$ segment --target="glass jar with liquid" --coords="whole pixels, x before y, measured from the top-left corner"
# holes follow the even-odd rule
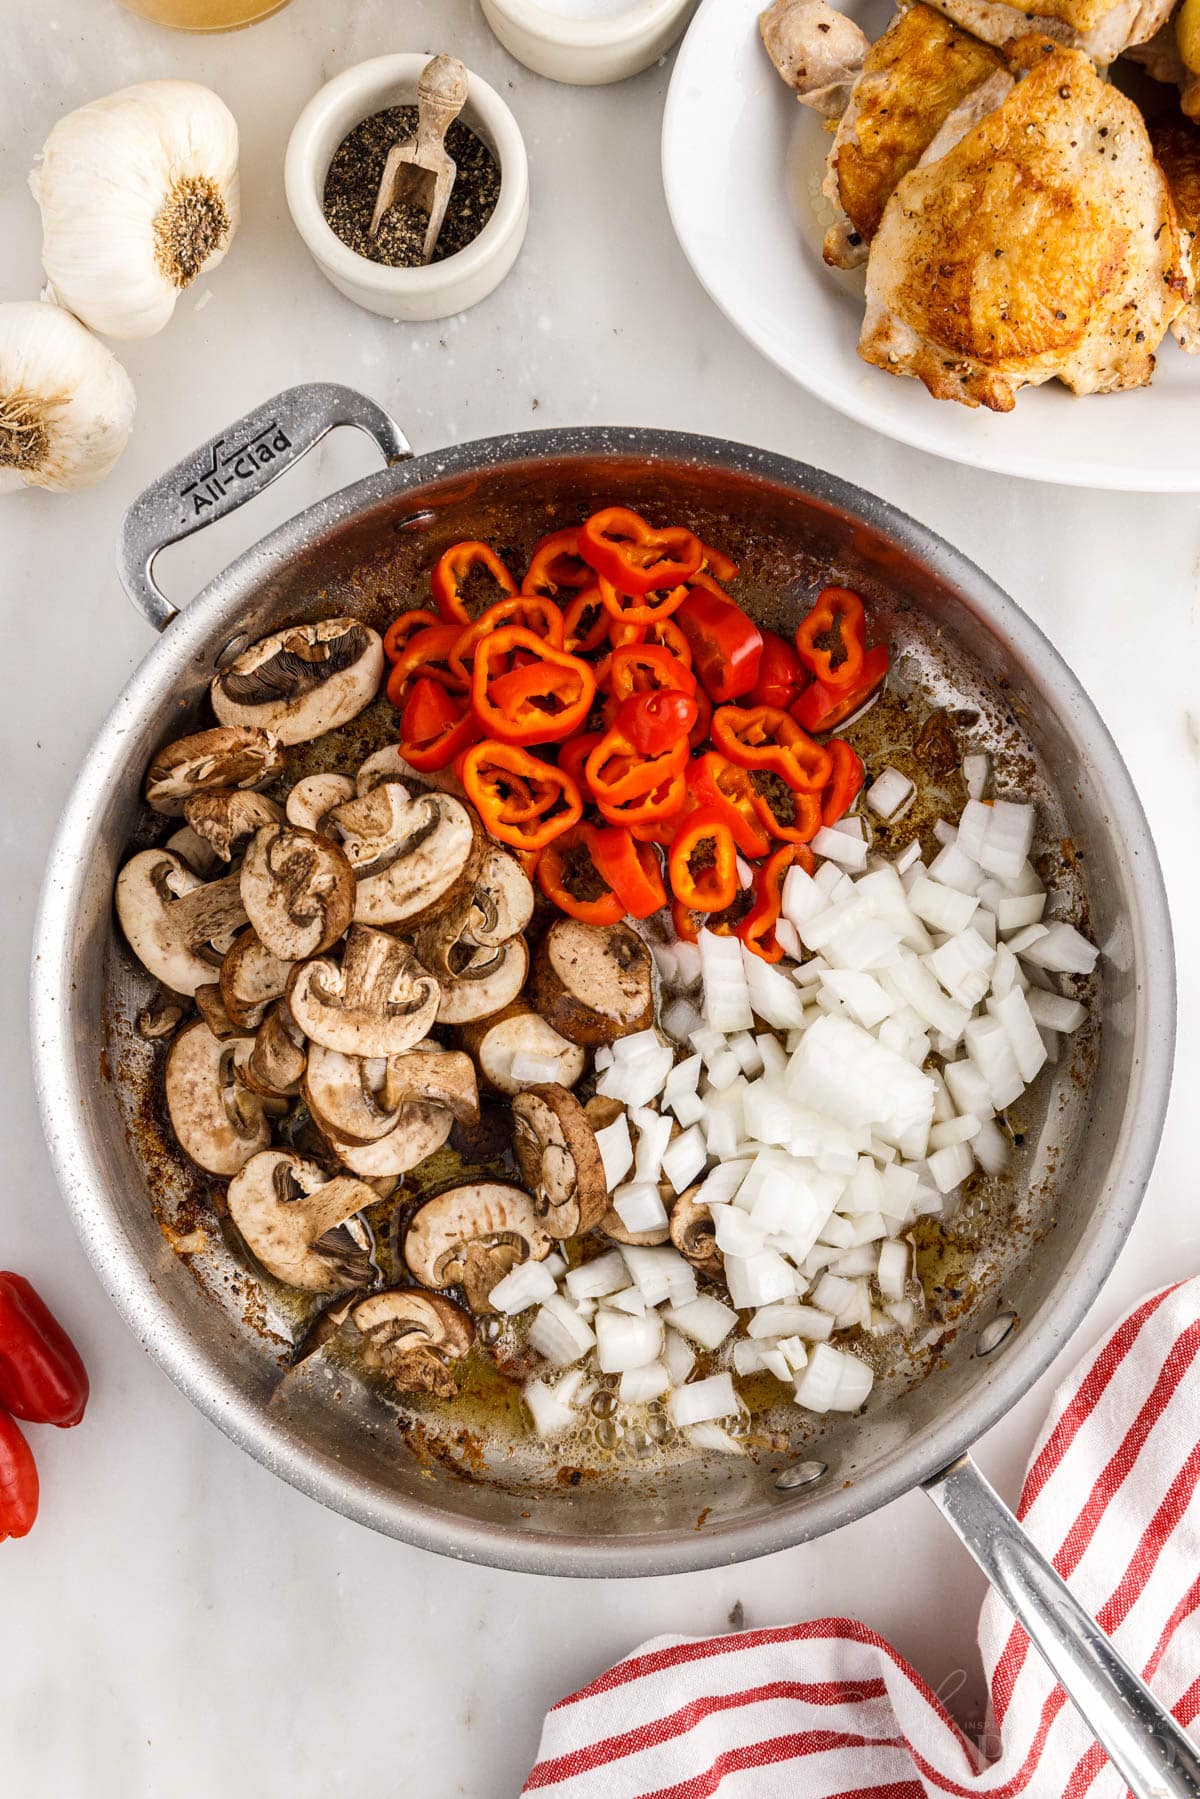
[[[281,9],[289,0],[122,0],[133,13],[160,24],[188,31],[220,31],[236,29],[256,22]]]

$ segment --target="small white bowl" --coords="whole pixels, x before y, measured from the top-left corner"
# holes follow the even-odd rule
[[[481,0],[481,8],[492,30],[507,50],[532,71],[555,80],[576,85],[595,85],[619,81],[643,71],[669,50],[681,33],[698,0],[636,0],[608,16],[592,19],[571,18],[529,0]]]
[[[468,98],[461,118],[492,150],[500,164],[501,186],[497,205],[483,229],[467,246],[443,261],[416,268],[392,268],[358,255],[340,240],[323,217],[323,193],[332,155],[361,120],[391,106],[415,104],[418,79],[430,57],[424,53],[384,55],[358,64],[326,84],[304,108],[291,134],[285,160],[285,192],[294,223],[320,270],[341,293],[364,308],[397,321],[431,321],[464,311],[490,294],[510,271],[524,241],[529,211],[528,165],[523,138],[511,111],[492,87],[469,71]]]

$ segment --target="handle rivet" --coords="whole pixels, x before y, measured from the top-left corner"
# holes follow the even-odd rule
[[[991,1354],[1007,1340],[1017,1324],[1017,1315],[1009,1310],[999,1313],[981,1329],[977,1343],[976,1354],[981,1357]]]
[[[792,1490],[815,1483],[828,1472],[828,1464],[818,1460],[811,1460],[796,1464],[780,1473],[775,1480],[775,1487],[780,1490]]]
[[[244,632],[239,632],[229,639],[216,655],[214,665],[217,670],[222,670],[247,648],[249,644],[248,634]]]
[[[425,529],[435,520],[436,514],[433,510],[425,509],[404,515],[394,522],[393,528],[396,533],[408,531]]]

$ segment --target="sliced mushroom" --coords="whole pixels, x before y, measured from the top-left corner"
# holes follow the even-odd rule
[[[223,1000],[219,983],[213,982],[198,986],[194,996],[197,1011],[216,1037],[222,1040],[244,1036],[247,1029],[246,1024],[240,1024],[231,1019]]]
[[[286,746],[308,741],[349,722],[368,706],[378,690],[385,660],[380,635],[354,618],[343,616],[277,631],[239,655],[210,685],[213,710],[224,725],[259,726],[271,732]]]
[[[308,1059],[305,1039],[292,1018],[286,1002],[280,998],[272,1005],[255,1034],[254,1045],[240,1071],[243,1082],[266,1098],[291,1099],[300,1093]]]
[[[185,824],[173,833],[165,842],[164,848],[178,856],[190,870],[203,880],[211,880],[221,872],[222,864],[211,845]]]
[[[304,1081],[305,1100],[314,1119],[322,1131],[346,1146],[376,1142],[396,1129],[400,1104],[386,1104],[383,1093],[387,1067],[386,1058],[367,1059],[344,1054],[313,1043],[309,1053]]]
[[[608,1209],[608,1189],[596,1136],[580,1104],[568,1090],[555,1084],[537,1084],[516,1095],[512,1104],[514,1128],[513,1146],[522,1179],[533,1195],[536,1213],[552,1236],[561,1240],[589,1231],[598,1224]]]
[[[170,1036],[181,1022],[188,1008],[188,998],[160,987],[152,1001],[139,1012],[136,1023],[139,1035],[147,1041],[156,1041]]]
[[[166,850],[146,850],[134,855],[121,870],[116,883],[115,902],[119,921],[132,950],[149,972],[172,991],[191,996],[199,985],[211,982],[233,934],[247,922],[236,874],[204,884],[178,856]]]
[[[282,822],[283,812],[278,805],[263,794],[226,788],[194,795],[185,802],[184,814],[191,829],[212,848],[218,858],[227,863],[232,859],[233,849],[265,825]]]
[[[529,968],[529,953],[524,937],[518,936],[498,948],[479,948],[473,951],[467,964],[455,978],[441,981],[441,999],[437,1014],[437,1022],[448,1025],[462,1025],[489,1017],[512,1003],[524,987]]]
[[[527,1260],[544,1260],[554,1241],[537,1217],[532,1197],[517,1186],[492,1180],[456,1186],[425,1202],[411,1219],[403,1248],[405,1261],[417,1282],[434,1290],[461,1284],[472,1312],[487,1310],[491,1291],[514,1266]]]
[[[668,1242],[670,1237],[669,1222],[649,1230],[640,1232],[630,1231],[623,1223],[614,1207],[609,1207],[600,1222],[598,1228],[602,1235],[617,1243],[632,1246],[659,1246]]]
[[[358,923],[416,926],[450,908],[458,898],[472,890],[483,850],[471,815],[461,803],[447,795],[429,792],[410,798],[400,782],[386,782],[337,808],[329,816],[342,837],[342,847],[358,882],[354,913]]]
[[[549,927],[535,954],[532,996],[536,1008],[561,1035],[583,1045],[608,1044],[625,1035],[647,1028],[653,1021],[652,962],[643,940],[625,924],[596,927],[562,916]]]
[[[335,843],[312,832],[285,825],[269,825],[258,831],[249,846],[241,870],[241,892],[245,911],[263,944],[279,959],[293,962],[317,955],[331,946],[350,926],[355,904],[355,881],[348,862]]]
[[[146,775],[145,793],[148,803],[157,811],[171,816],[185,814],[187,800],[195,795],[217,789],[252,789],[264,786],[284,769],[284,758],[281,743],[270,731],[233,725],[215,728],[193,734],[166,745],[155,757]]]
[[[540,1076],[570,1090],[579,1081],[587,1064],[586,1050],[565,1039],[521,1000],[517,1000],[489,1018],[464,1025],[460,1034],[464,1048],[473,1056],[485,1083],[498,1092],[513,1095],[528,1084],[529,1074],[522,1071],[531,1064],[541,1064]]]
[[[270,1143],[270,1128],[260,1099],[245,1088],[236,1075],[237,1060],[249,1052],[250,1041],[242,1038],[222,1041],[199,1019],[181,1029],[168,1051],[165,1074],[166,1105],[176,1137],[189,1158],[208,1173],[225,1177],[236,1175],[254,1155]]]
[[[584,1108],[585,1114],[594,1131],[598,1132],[612,1124],[626,1114],[626,1109],[622,1102],[605,1095],[595,1095],[587,1101]]]
[[[379,749],[366,758],[357,771],[351,792],[363,797],[384,783],[405,783],[412,775],[423,785],[436,786],[436,781],[426,781],[403,760],[396,745],[390,744]]]
[[[398,758],[398,775],[403,782],[418,791],[430,789],[443,792],[465,802],[468,797],[461,781],[450,766],[437,770],[418,771],[401,754]]]
[[[427,1036],[437,1013],[440,997],[439,985],[417,960],[411,946],[384,933],[355,925],[348,934],[341,967],[329,960],[309,961],[295,971],[288,986],[288,1004],[301,1030],[312,1041],[330,1050],[361,1057],[387,1056],[407,1050]]]
[[[374,1142],[357,1144],[338,1138],[331,1132],[325,1132],[327,1140],[344,1166],[363,1179],[374,1179],[405,1174],[425,1161],[446,1143],[455,1122],[449,1109],[423,1101],[413,1101],[400,1108],[394,1128],[385,1136]]]
[[[268,1007],[283,995],[295,964],[273,955],[251,927],[238,934],[221,963],[219,978],[222,999],[229,1018],[244,1031],[256,1031],[262,1022]]]
[[[285,805],[285,815],[290,825],[324,835],[330,834],[329,815],[337,807],[353,797],[355,792],[354,782],[347,777],[332,773],[320,773],[301,778],[289,791]]]
[[[476,1072],[469,1056],[459,1051],[447,1051],[421,1044],[413,1050],[389,1057],[385,1065],[382,1096],[386,1105],[396,1108],[420,1100],[447,1108],[456,1122],[472,1125],[479,1121],[480,1111]]]
[[[485,851],[482,864],[476,880],[463,934],[469,942],[482,947],[494,947],[504,944],[525,930],[533,915],[534,897],[532,884],[514,856],[498,845],[490,844]]]
[[[351,1307],[349,1317],[355,1329],[366,1340],[361,1354],[365,1367],[381,1371],[400,1391],[428,1391],[448,1400],[457,1394],[457,1383],[446,1362],[459,1360],[470,1351],[475,1337],[471,1319],[456,1305],[442,1295],[409,1288],[375,1292]]]
[[[335,1292],[364,1285],[371,1279],[370,1242],[364,1226],[349,1224],[376,1196],[362,1181],[342,1176],[330,1180],[319,1166],[288,1150],[265,1150],[251,1158],[231,1182],[228,1191],[229,1213],[251,1253],[271,1275],[291,1286],[309,1292]]]
[[[700,1188],[698,1184],[689,1188],[675,1201],[670,1214],[670,1238],[677,1249],[697,1271],[712,1278],[719,1278],[723,1270],[723,1257],[716,1244],[714,1221],[707,1205],[695,1203]]]

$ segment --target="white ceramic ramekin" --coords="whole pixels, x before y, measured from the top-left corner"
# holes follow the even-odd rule
[[[698,0],[635,0],[610,16],[594,19],[569,18],[531,0],[481,0],[481,7],[495,35],[509,52],[534,72],[565,83],[587,85],[610,83],[635,75],[651,65],[675,44]]]
[[[337,237],[324,218],[322,202],[328,170],[336,148],[362,119],[390,106],[415,104],[418,78],[429,60],[427,53],[385,55],[356,65],[325,85],[305,107],[293,130],[285,157],[285,187],[293,222],[320,269],[340,292],[366,309],[397,321],[429,321],[468,309],[488,295],[509,272],[524,241],[528,219],[528,168],[524,140],[509,108],[491,86],[474,73],[469,73],[469,91],[462,118],[494,151],[501,168],[501,189],[495,210],[479,235],[460,251],[441,262],[413,269],[385,267],[355,253]]]

